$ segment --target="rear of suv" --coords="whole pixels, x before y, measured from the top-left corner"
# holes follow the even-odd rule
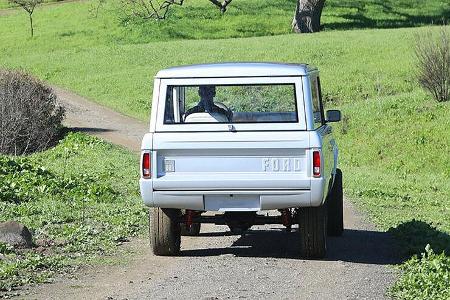
[[[300,255],[307,258],[320,258],[326,256],[326,235],[341,235],[343,231],[342,174],[337,167],[338,151],[330,123],[341,120],[340,112],[336,110],[324,111],[321,95],[319,73],[317,69],[305,64],[247,63],[223,63],[175,67],[161,71],[155,76],[150,129],[143,139],[142,145],[140,190],[144,203],[150,208],[150,233],[153,252],[157,255],[177,255],[180,250],[181,235],[198,235],[202,223],[227,224],[233,233],[240,234],[256,224],[283,224],[289,232],[295,224],[301,236]],[[273,211],[270,215],[261,211]]]

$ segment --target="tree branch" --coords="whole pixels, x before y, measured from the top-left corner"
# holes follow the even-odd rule
[[[225,0],[221,3],[220,1],[216,0],[208,0],[220,9],[221,13],[225,13],[226,9],[228,5],[229,4],[233,1],[231,0]]]
[[[158,20],[166,19],[169,10],[172,5],[176,5],[181,6],[184,4],[184,0],[165,0],[161,3],[157,0],[122,0],[124,7],[130,14],[136,17],[144,19],[150,19],[152,18]],[[220,9],[221,13],[225,12],[227,7],[233,0],[224,0],[221,2],[218,0],[208,0]],[[8,0],[18,2],[22,1],[43,1],[41,0]]]

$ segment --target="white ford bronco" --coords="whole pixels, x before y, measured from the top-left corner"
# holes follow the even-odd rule
[[[300,236],[299,255],[308,258],[321,258],[326,254],[326,234],[337,236],[343,233],[343,213],[342,172],[337,168],[338,150],[332,134],[330,123],[340,121],[342,115],[336,110],[324,111],[318,69],[305,64],[251,63],[221,63],[175,67],[159,71],[154,81],[154,85],[150,129],[142,140],[140,191],[144,202],[150,209],[150,235],[153,252],[157,255],[177,255],[180,251],[181,235],[199,235],[201,223],[227,224],[233,234],[241,234],[253,225],[268,224],[283,224],[289,232],[293,225],[297,225]],[[269,214],[260,211],[274,211]]]

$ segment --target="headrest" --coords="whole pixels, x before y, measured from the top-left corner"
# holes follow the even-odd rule
[[[184,122],[187,123],[227,123],[229,122],[228,118],[224,115],[220,113],[214,113],[216,112],[211,113],[205,112],[200,112],[198,113],[194,113],[190,114],[185,118]]]

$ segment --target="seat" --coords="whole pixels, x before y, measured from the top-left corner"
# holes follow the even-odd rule
[[[223,114],[214,112],[212,113],[204,112],[201,112],[197,113],[193,113],[186,116],[184,122],[187,123],[228,123],[229,121],[227,117]]]

